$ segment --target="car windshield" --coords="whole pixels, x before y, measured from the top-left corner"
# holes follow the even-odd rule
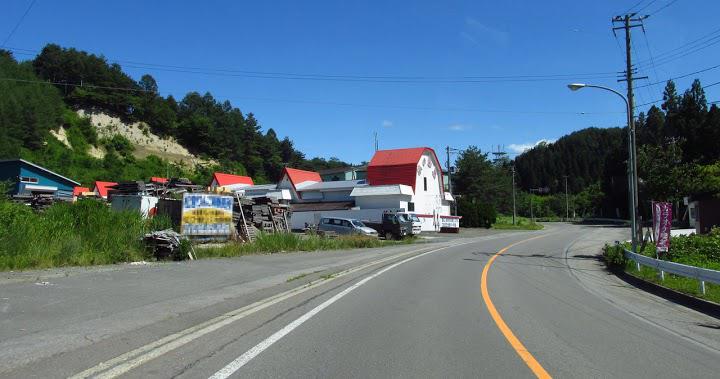
[[[351,220],[352,224],[357,227],[365,227],[365,225],[362,221],[358,220]]]
[[[420,222],[419,218],[414,214],[410,215],[410,217],[411,221],[416,222]]]
[[[399,221],[402,222],[407,222],[408,220],[407,215],[403,214],[398,214],[397,216]]]

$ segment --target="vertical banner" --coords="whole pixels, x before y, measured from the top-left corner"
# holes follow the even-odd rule
[[[211,194],[184,193],[183,198],[181,225],[181,234],[188,236],[230,236],[232,228],[233,197]]]
[[[672,218],[672,204],[665,202],[654,202],[652,207],[653,211],[653,228],[657,253],[669,251],[670,239],[670,234]]]

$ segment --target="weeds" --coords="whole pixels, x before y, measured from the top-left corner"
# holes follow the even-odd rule
[[[516,217],[516,221],[514,226],[512,220],[512,216],[498,216],[497,220],[495,224],[493,224],[492,228],[502,230],[540,230],[544,227],[540,224],[536,223],[529,219],[524,217]]]
[[[113,212],[105,204],[92,200],[81,200],[74,204],[66,203],[58,203],[42,213],[35,213],[27,206],[10,202],[3,199],[0,203],[0,270],[15,270],[22,269],[107,264],[149,259],[149,255],[145,252],[140,238],[146,231],[162,229],[169,225],[169,220],[157,219],[150,221],[143,220],[139,213],[131,212]]]
[[[253,243],[230,243],[220,247],[202,248],[196,249],[198,258],[217,257],[232,257],[253,254],[264,253],[268,254],[284,252],[297,251],[336,250],[342,249],[369,248],[412,243],[414,238],[407,238],[401,241],[386,241],[371,237],[361,236],[343,236],[335,238],[326,238],[314,235],[300,235],[289,233],[278,233],[276,234],[260,234]]]

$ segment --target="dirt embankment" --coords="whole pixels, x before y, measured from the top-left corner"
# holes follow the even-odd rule
[[[114,135],[120,135],[126,138],[135,146],[134,155],[138,158],[144,158],[150,155],[155,155],[164,159],[187,166],[217,164],[215,161],[202,159],[191,153],[173,138],[163,138],[157,135],[153,134],[147,124],[141,122],[137,122],[130,124],[125,123],[120,119],[101,112],[95,112],[83,110],[76,112],[82,117],[88,117],[92,125],[96,127],[99,137],[111,137]]]

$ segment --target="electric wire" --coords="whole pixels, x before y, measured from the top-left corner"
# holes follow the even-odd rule
[[[17,30],[24,20],[34,5],[36,1],[37,0],[31,0],[31,1],[27,8],[13,28],[3,41],[0,47],[4,47]]]

